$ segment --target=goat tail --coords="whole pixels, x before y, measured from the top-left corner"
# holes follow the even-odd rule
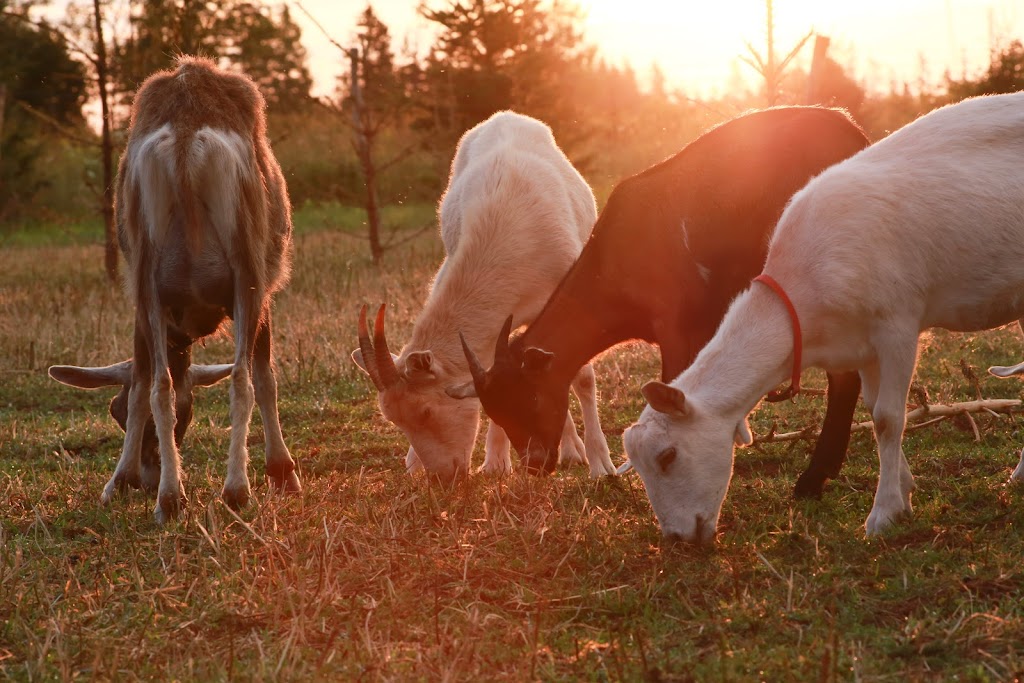
[[[198,190],[202,204],[207,208],[210,225],[219,242],[247,272],[252,274],[258,284],[265,282],[263,261],[256,256],[268,238],[269,233],[264,179],[256,160],[251,141],[234,132],[204,127],[196,133],[189,144],[192,183]]]
[[[179,138],[175,146],[175,164],[177,185],[176,190],[178,204],[182,211],[183,229],[186,245],[190,253],[197,254],[202,245],[202,229],[197,205],[198,199],[195,189],[197,178],[194,177],[197,170],[190,153],[193,146],[190,141]]]

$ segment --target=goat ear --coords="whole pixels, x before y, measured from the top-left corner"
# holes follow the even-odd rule
[[[119,363],[103,367],[83,367],[58,365],[52,366],[48,369],[49,376],[57,381],[70,386],[86,389],[93,389],[110,386],[127,386],[131,384],[133,361],[128,360]]]
[[[364,373],[369,374],[361,351],[358,347],[357,349],[353,350],[350,355],[351,359]]]
[[[469,381],[469,382],[459,385],[446,388],[445,392],[450,398],[457,399],[474,398],[478,396],[475,385],[473,381]]]
[[[658,381],[652,381],[645,384],[641,389],[642,393],[652,408],[657,411],[671,416],[682,417],[688,413],[684,393],[675,387]]]
[[[229,376],[232,372],[233,368],[233,364],[216,364],[212,365],[190,365],[188,371],[191,386],[211,386],[219,382]]]
[[[529,347],[523,351],[523,369],[529,373],[545,373],[550,367],[554,358],[554,353],[535,347]]]
[[[427,380],[436,378],[435,367],[432,351],[427,350],[425,351],[417,351],[409,353],[406,357],[405,366],[405,376],[411,380]]]
[[[998,377],[1005,378],[1015,375],[1024,373],[1024,363],[1013,366],[994,366],[989,368],[988,372],[993,375]]]
[[[358,349],[353,350],[350,355],[351,359],[363,372],[372,377],[367,369],[361,350],[357,348]],[[397,361],[398,357],[395,354],[391,354],[393,361]]]
[[[748,419],[745,417],[737,424],[734,436],[734,443],[739,446],[750,446],[753,442],[753,436],[749,426]]]

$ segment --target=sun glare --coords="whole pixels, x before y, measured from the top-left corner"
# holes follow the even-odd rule
[[[762,55],[766,54],[766,5],[758,0],[730,0],[700,3],[653,0],[586,0],[580,4],[586,15],[586,26],[595,41],[606,53],[627,54],[632,65],[642,74],[656,61],[673,81],[682,80],[710,90],[723,85],[722,72],[739,69],[737,57],[748,53],[747,42]],[[777,0],[774,4],[775,55],[784,56],[817,22],[827,19],[816,0]]]
[[[818,0],[773,0],[775,54],[781,58],[812,30],[832,38],[831,54],[845,64],[852,64],[859,75],[879,82],[941,76],[945,68],[957,72],[968,66],[986,63],[991,41],[1001,35],[1013,35],[1021,14],[1006,2],[981,3],[974,0],[899,0],[861,0],[856,3],[822,2]],[[752,71],[738,60],[741,55],[749,56],[748,43],[764,56],[766,52],[766,3],[762,0],[706,0],[702,2],[654,0],[580,0],[580,6],[586,14],[585,27],[589,38],[613,61],[628,61],[642,77],[656,61],[672,84],[685,84],[695,95],[721,93],[737,75],[750,79]],[[808,60],[810,49],[800,53],[800,60]],[[932,72],[921,74],[929,65]]]

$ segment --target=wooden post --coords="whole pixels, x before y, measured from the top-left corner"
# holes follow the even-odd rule
[[[826,104],[820,101],[818,90],[830,41],[829,37],[818,34],[816,34],[814,48],[811,66],[806,85],[805,100],[805,104]]]

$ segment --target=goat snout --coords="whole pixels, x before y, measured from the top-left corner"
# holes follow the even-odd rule
[[[431,468],[428,475],[430,480],[435,483],[446,486],[451,486],[459,483],[468,477],[468,469],[466,465],[461,463],[452,463],[442,466]]]
[[[679,546],[684,544],[699,547],[706,548],[711,547],[714,543],[716,534],[715,529],[702,515],[695,515],[694,528],[691,533],[687,533],[676,531],[665,531],[662,536],[662,544],[667,547]]]
[[[538,475],[552,474],[556,468],[558,457],[558,450],[532,446],[527,448],[523,462],[528,474],[540,476]]]

